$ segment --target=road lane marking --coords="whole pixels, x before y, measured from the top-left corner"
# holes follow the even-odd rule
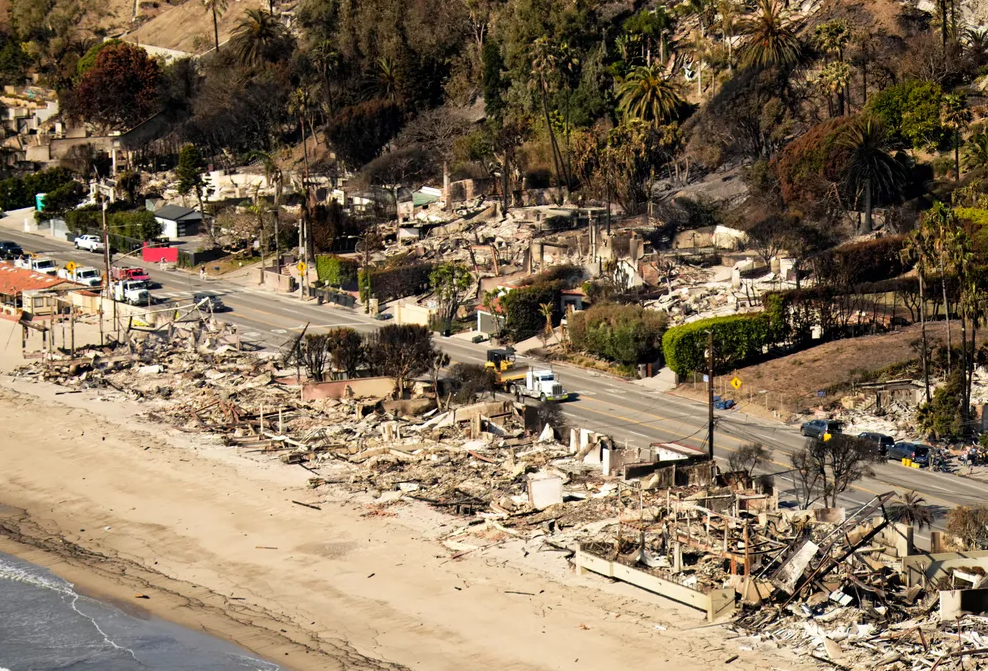
[[[915,491],[925,494],[928,499],[939,501],[951,507],[959,505],[923,490],[892,483],[876,478],[877,481],[892,488],[897,495],[905,491]],[[585,407],[590,412],[626,422],[633,425],[648,426],[656,430],[667,431],[654,426],[649,422],[645,422]],[[743,441],[721,431],[715,442],[715,449],[721,449],[735,453],[738,449],[724,445],[724,438],[739,446],[749,441]],[[876,496],[885,492],[876,492],[860,484],[852,484],[849,488]],[[782,463],[773,459],[769,463],[787,470],[791,469],[791,464]],[[686,437],[677,442],[696,442],[701,444],[705,442],[692,437]],[[649,415],[665,422],[669,419],[643,411],[639,414]],[[629,429],[624,430],[629,433],[635,433]]]

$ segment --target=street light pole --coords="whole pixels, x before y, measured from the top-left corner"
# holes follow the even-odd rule
[[[714,364],[713,333],[711,329],[708,333],[708,442],[708,456],[711,461],[714,459]]]

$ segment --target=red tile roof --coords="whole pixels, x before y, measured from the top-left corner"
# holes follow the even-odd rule
[[[61,285],[82,286],[55,276],[39,273],[30,270],[18,268],[10,263],[0,262],[0,294],[11,296],[16,296],[25,291],[50,289]]]

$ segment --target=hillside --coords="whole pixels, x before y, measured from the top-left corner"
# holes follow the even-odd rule
[[[918,355],[914,344],[920,337],[921,325],[914,324],[891,333],[837,340],[789,355],[733,371],[725,380],[737,375],[743,382],[742,390],[735,392],[728,387],[722,390],[722,380],[718,378],[717,393],[746,403],[751,394],[760,406],[766,403],[764,391],[769,394],[768,408],[782,410],[787,414],[834,403],[849,392],[849,386],[856,381],[877,379],[880,372],[893,366],[916,361]],[[938,321],[927,324],[928,337],[933,344],[945,340],[945,322]],[[955,343],[961,338],[960,323],[953,321],[951,331]],[[985,344],[987,334],[979,334],[979,344]],[[685,385],[682,391],[691,396],[692,386]],[[823,398],[817,397],[820,390],[828,392]]]
[[[184,3],[168,8],[127,35],[125,39],[136,43],[198,54],[208,51],[213,48],[213,28],[211,16],[205,9],[201,0],[188,0]],[[263,0],[233,0],[219,20],[219,37],[221,45],[228,39],[248,9],[267,8],[267,3]]]

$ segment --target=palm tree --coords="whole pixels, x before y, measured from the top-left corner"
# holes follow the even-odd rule
[[[642,60],[646,65],[652,63],[652,46],[653,40],[658,40],[660,49],[659,61],[665,63],[665,37],[672,25],[672,17],[660,6],[653,10],[644,9],[626,20],[622,25],[624,35],[618,36],[627,44],[629,36],[640,42],[642,51]],[[628,60],[626,56],[623,60]]]
[[[932,252],[941,280],[945,314],[946,328],[947,369],[948,376],[951,370],[951,358],[952,348],[950,324],[950,313],[947,292],[947,279],[946,264],[952,261],[953,252],[954,234],[957,228],[957,223],[952,209],[937,200],[932,208],[923,214],[921,226],[925,229],[927,238],[932,245]]]
[[[691,43],[693,55],[696,60],[697,96],[701,98],[703,91],[703,71],[707,64],[707,59],[711,57],[714,52],[712,40],[701,32],[695,31],[691,34]]]
[[[553,305],[550,303],[542,303],[539,305],[541,314],[546,318],[546,325],[542,337],[543,347],[547,344],[548,340],[552,337],[553,331],[552,325]]]
[[[389,57],[381,57],[375,62],[376,70],[373,76],[373,88],[376,96],[394,103],[400,102],[401,97],[399,89],[400,83],[400,77],[397,64],[393,58]]]
[[[836,55],[839,60],[843,61],[843,52],[851,37],[851,27],[848,19],[835,19],[819,25],[814,31],[814,40],[821,51],[828,55],[828,61],[830,55]]]
[[[760,0],[758,14],[743,23],[743,32],[746,36],[746,40],[742,48],[741,61],[745,67],[755,66],[788,65],[796,63],[800,58],[802,46],[795,32],[783,16],[782,6],[775,0]]]
[[[965,148],[963,164],[968,170],[983,170],[988,169],[988,131],[983,129],[970,137]]]
[[[926,500],[914,491],[910,491],[898,497],[897,501],[891,505],[887,513],[888,520],[895,522],[902,522],[917,527],[921,530],[925,528],[931,528],[934,519],[934,515],[930,507],[926,505]]]
[[[659,67],[649,65],[634,68],[618,87],[617,92],[620,108],[626,117],[640,120],[654,127],[674,115],[683,103],[675,83],[666,78]]]
[[[238,24],[230,41],[236,55],[244,65],[255,66],[265,61],[280,58],[279,47],[284,46],[288,36],[287,30],[281,21],[268,12],[260,9],[249,9]]]
[[[278,273],[281,269],[281,261],[279,235],[278,229],[280,200],[283,182],[283,173],[274,156],[270,153],[259,151],[253,151],[247,159],[251,161],[258,160],[262,163],[267,183],[274,186],[273,205],[275,247]],[[264,251],[262,242],[262,261]]]
[[[274,186],[274,207],[278,208],[281,194],[283,175],[282,171],[273,155],[267,152],[259,151],[252,151],[248,157],[249,161],[259,161],[262,163],[267,183]]]
[[[224,13],[228,6],[229,0],[202,0],[206,11],[211,13],[213,22],[214,32],[215,50],[219,52],[218,27],[218,17]]]
[[[955,181],[959,182],[961,175],[960,171],[961,167],[959,152],[961,131],[968,126],[972,118],[972,112],[967,108],[964,96],[956,94],[946,94],[944,97],[941,112],[942,125],[952,131],[955,157]]]
[[[844,62],[844,51],[851,38],[851,25],[846,19],[835,19],[817,26],[814,32],[814,40],[820,50],[824,52],[827,65],[824,70],[830,70],[832,75],[838,72],[842,73],[840,77],[830,77],[838,97],[839,109],[839,114],[843,116],[846,101],[849,113],[850,103],[848,85],[850,78],[850,68]],[[836,61],[831,61],[832,55],[836,55]],[[838,88],[837,79],[841,80]]]
[[[970,56],[975,63],[982,64],[988,52],[988,29],[984,28],[968,28],[963,34]]]
[[[319,75],[327,108],[326,113],[329,117],[329,111],[333,106],[335,102],[332,95],[332,84],[338,79],[342,61],[341,56],[330,40],[322,40],[309,48],[314,68]]]
[[[845,63],[838,61],[834,61],[822,68],[817,81],[821,88],[827,95],[828,106],[831,117],[844,114],[844,94],[850,79],[850,67]],[[833,104],[833,97],[836,93],[838,102],[836,108]]]
[[[549,111],[548,100],[549,94],[557,82],[560,67],[569,67],[572,63],[569,57],[568,44],[555,44],[544,36],[539,38],[534,42],[531,55],[534,78],[529,82],[537,88],[540,95],[546,127],[550,139],[556,175],[557,187],[562,185],[565,166],[556,138]],[[565,172],[565,182],[568,190],[570,181],[568,172]]]
[[[728,53],[727,57],[729,70],[733,72],[734,63],[733,48],[733,43],[738,24],[739,12],[737,4],[732,0],[721,0],[718,4],[718,10],[720,18],[720,27],[723,40],[726,44]]]
[[[696,16],[698,21],[701,37],[705,37],[708,23],[715,8],[711,0],[686,0],[685,7],[687,13]]]
[[[873,200],[876,195],[891,198],[897,197],[906,178],[904,168],[888,153],[889,147],[888,138],[884,127],[879,119],[871,115],[861,115],[846,125],[837,143],[848,152],[847,181],[854,193],[863,192],[865,212],[864,234],[872,231],[872,214]]]
[[[932,244],[926,227],[920,227],[908,237],[904,246],[900,253],[902,259],[906,262],[915,262],[918,277],[919,295],[919,310],[921,325],[921,362],[924,380],[926,403],[931,403],[931,392],[929,380],[928,349],[927,333],[926,329],[925,276],[932,254]]]

